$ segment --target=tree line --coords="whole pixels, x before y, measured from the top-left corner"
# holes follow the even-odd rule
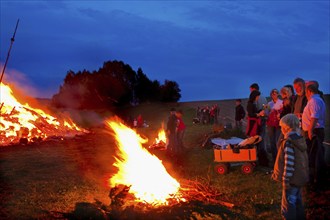
[[[122,106],[130,104],[134,105],[145,102],[177,102],[181,97],[179,85],[175,81],[167,80],[162,84],[157,80],[150,80],[140,67],[137,71],[133,70],[130,65],[126,64],[122,61],[114,61],[106,61],[99,70],[91,72],[86,70],[75,72],[71,70],[67,72],[63,85],[60,85],[59,92],[52,97],[52,106],[60,108],[91,109],[98,109],[111,107]]]

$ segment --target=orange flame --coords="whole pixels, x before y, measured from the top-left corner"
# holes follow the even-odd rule
[[[114,164],[119,170],[109,181],[111,188],[119,184],[130,186],[130,193],[134,194],[138,201],[142,201],[154,205],[167,205],[169,199],[175,199],[179,200],[181,196],[179,192],[180,184],[172,177],[168,173],[162,163],[156,156],[149,153],[149,151],[142,147],[142,144],[147,142],[143,139],[137,133],[120,122],[117,122],[113,120],[109,120],[105,123],[114,130],[116,139],[118,143],[119,153],[119,157],[115,157],[116,161]]]
[[[66,136],[69,134],[76,134],[81,133],[84,131],[73,123],[71,119],[65,120],[60,120],[46,113],[42,109],[33,108],[27,103],[23,105],[17,100],[13,94],[13,92],[9,86],[2,83],[0,85],[0,145],[6,145],[17,142],[22,138],[27,138],[29,141],[33,138],[46,138],[50,136]]]
[[[166,133],[164,129],[164,125],[162,122],[162,127],[159,131],[158,133],[158,137],[155,139],[155,143],[158,144],[158,143],[162,143],[166,144],[167,139],[166,137]]]

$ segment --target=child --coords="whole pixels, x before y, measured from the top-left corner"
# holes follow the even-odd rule
[[[277,181],[282,182],[283,188],[282,192],[281,213],[284,219],[305,219],[304,210],[302,200],[302,188],[308,181],[308,165],[307,146],[304,138],[299,133],[299,120],[295,114],[284,115],[280,121],[281,130],[285,138],[281,142],[276,159],[274,167],[274,172],[271,178]]]
[[[236,128],[240,130],[242,130],[242,120],[244,119],[245,115],[246,114],[244,109],[242,105],[241,104],[241,99],[237,99],[236,101],[235,116],[235,120]]]
[[[181,154],[184,148],[183,143],[183,139],[186,127],[185,123],[184,122],[182,116],[183,118],[183,111],[181,110],[177,110],[175,114],[177,118],[176,136],[178,152]]]

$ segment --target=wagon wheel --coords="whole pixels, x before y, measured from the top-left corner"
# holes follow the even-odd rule
[[[226,164],[224,163],[220,163],[215,166],[215,170],[217,173],[222,175],[228,173],[228,167],[230,167]]]
[[[242,173],[245,174],[251,174],[253,172],[254,168],[253,164],[251,163],[244,163],[241,168]]]

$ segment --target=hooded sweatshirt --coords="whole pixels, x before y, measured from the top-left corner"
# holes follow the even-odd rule
[[[302,187],[308,182],[309,174],[307,147],[304,137],[300,136],[295,132],[290,132],[288,137],[282,140],[277,156],[276,161],[274,167],[274,172],[272,178],[277,181],[282,182],[284,188],[286,189],[291,186],[296,187]]]

